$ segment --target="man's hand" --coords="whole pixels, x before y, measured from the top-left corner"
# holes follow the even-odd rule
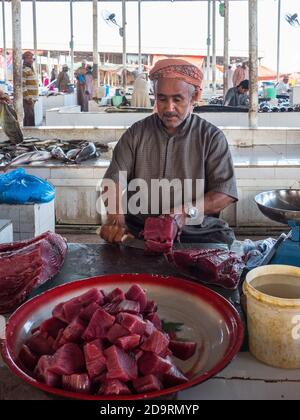
[[[175,208],[171,210],[170,216],[174,218],[180,230],[181,229],[186,225],[186,220],[188,216],[185,211],[185,209],[181,207],[182,208]]]
[[[133,238],[135,237],[128,232],[125,222],[125,218],[124,215],[108,215],[106,223],[97,231],[101,238],[110,243],[121,243],[124,237],[129,238]]]

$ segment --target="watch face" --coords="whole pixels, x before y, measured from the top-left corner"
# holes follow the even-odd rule
[[[189,215],[192,219],[193,218],[197,217],[198,213],[198,209],[196,208],[190,208],[189,211]]]

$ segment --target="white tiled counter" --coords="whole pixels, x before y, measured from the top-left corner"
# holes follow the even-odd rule
[[[8,243],[13,242],[13,226],[11,221],[9,220],[0,220],[0,244]]]
[[[240,201],[224,212],[224,217],[233,227],[267,227],[282,226],[271,221],[263,216],[254,202],[254,198],[259,192],[275,189],[300,188],[300,145],[271,145],[248,147],[231,146],[237,181]],[[32,164],[26,167],[26,172],[46,179],[56,187],[56,223],[61,224],[90,225],[98,225],[102,220],[96,209],[96,203],[99,197],[97,186],[103,177],[110,162],[109,158],[102,158],[92,161],[84,162],[80,165],[64,165],[58,162],[48,162],[40,164]]]
[[[47,231],[55,232],[55,204],[53,200],[50,203],[40,204],[12,205],[4,204],[0,204],[0,219],[9,219],[12,221],[13,229],[13,240],[18,241],[30,239],[39,235]]]

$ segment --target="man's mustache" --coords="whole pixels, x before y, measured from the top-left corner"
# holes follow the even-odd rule
[[[170,118],[174,117],[178,117],[179,116],[175,113],[165,113],[164,112],[163,117]]]

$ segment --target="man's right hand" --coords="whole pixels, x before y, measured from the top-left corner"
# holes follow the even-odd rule
[[[106,223],[97,231],[101,238],[110,243],[121,243],[124,237],[128,238],[132,237],[133,238],[135,237],[128,232],[125,222],[125,218],[124,215],[108,215]]]

